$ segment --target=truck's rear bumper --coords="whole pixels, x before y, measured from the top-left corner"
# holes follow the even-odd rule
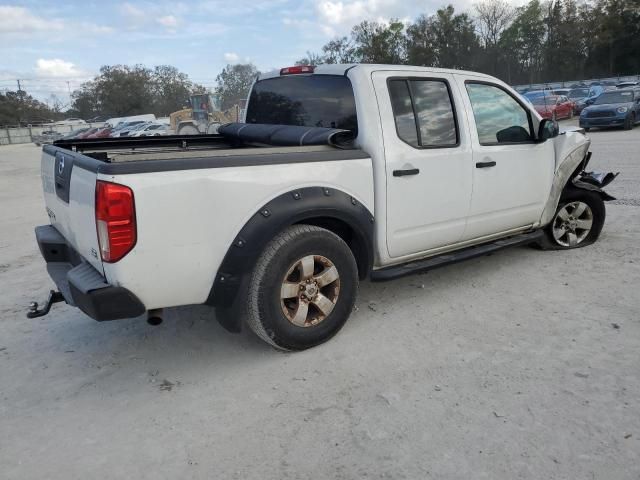
[[[90,265],[72,248],[61,234],[51,225],[37,226],[35,231],[38,244],[41,252],[47,264],[47,271],[68,304],[76,306],[93,319],[101,321],[135,317],[144,313],[147,307],[130,291],[122,287],[109,285],[104,277]]]

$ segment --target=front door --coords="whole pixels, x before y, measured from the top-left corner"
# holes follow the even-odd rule
[[[386,225],[388,253],[393,258],[416,254],[460,241],[464,231],[470,202],[472,182],[471,147],[458,91],[452,75],[440,74],[431,78],[422,72],[407,72],[406,76],[381,71],[373,73],[373,80],[382,123],[386,162],[387,206]]]
[[[533,131],[532,113],[515,96],[502,86],[486,82],[472,81],[457,77],[460,90],[467,92],[464,99],[469,118],[473,149],[473,191],[467,227],[464,234],[464,240],[474,239],[531,225],[539,220],[550,193],[554,173],[555,157],[553,142],[536,143]]]

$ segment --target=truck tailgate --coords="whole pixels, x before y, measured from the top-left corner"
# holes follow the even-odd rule
[[[41,165],[41,175],[46,209],[51,223],[65,238],[70,245],[90,264],[103,275],[103,268],[100,258],[95,216],[95,201],[96,173],[73,164],[79,154],[47,145],[43,150]]]

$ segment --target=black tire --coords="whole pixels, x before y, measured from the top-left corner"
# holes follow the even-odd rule
[[[358,290],[358,272],[355,259],[348,245],[338,236],[329,230],[309,225],[292,225],[272,239],[259,258],[248,282],[246,313],[246,321],[249,327],[262,339],[276,348],[284,350],[303,350],[320,344],[332,338],[343,326],[352,312]],[[285,300],[281,299],[281,290],[289,272],[300,260],[309,257],[328,259],[338,271],[339,283],[332,310],[317,323],[304,326],[294,324],[285,314]],[[315,311],[322,313],[308,301],[310,316]],[[297,297],[292,297],[294,302],[303,302]]]
[[[624,127],[623,125],[624,130],[630,130],[633,128],[635,121],[634,114],[632,113],[625,118]]]
[[[585,132],[588,132],[592,129],[590,127],[584,127]]]
[[[584,247],[593,243],[598,239],[604,225],[606,215],[605,204],[600,195],[596,192],[579,189],[572,187],[567,187],[565,191],[562,195],[557,209],[551,222],[544,229],[544,238],[538,242],[538,246],[545,250],[564,250]],[[561,210],[566,206],[573,204],[575,202],[581,202],[589,206],[592,216],[592,225],[586,236],[575,245],[568,246],[560,243],[554,236],[554,225],[562,221],[558,217]]]

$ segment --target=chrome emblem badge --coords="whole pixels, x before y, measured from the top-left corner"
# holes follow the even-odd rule
[[[64,170],[65,162],[64,156],[61,156],[59,162],[58,168],[58,172],[60,175],[62,174]]]

